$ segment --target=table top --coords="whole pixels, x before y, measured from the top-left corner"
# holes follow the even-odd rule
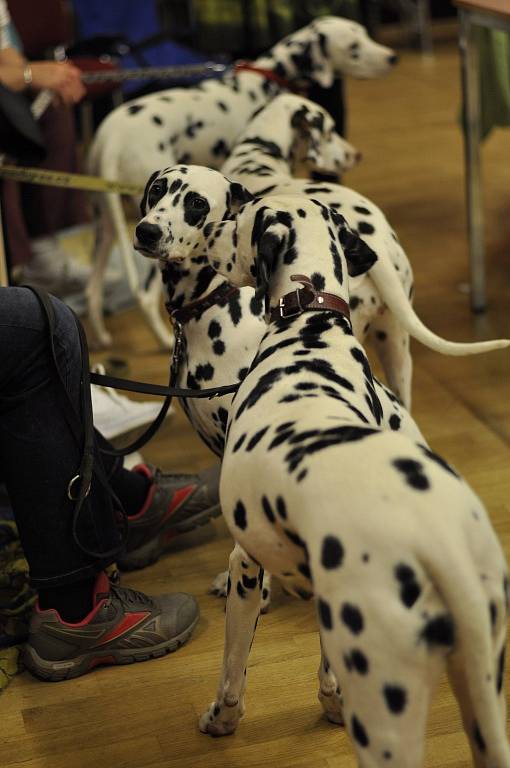
[[[510,20],[510,0],[453,0],[455,5],[461,8],[468,10],[496,15],[506,20]]]

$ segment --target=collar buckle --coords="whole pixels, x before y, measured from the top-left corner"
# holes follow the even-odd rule
[[[284,308],[286,307],[285,302],[286,296],[281,297],[279,300],[279,309],[280,317],[285,319],[300,315],[304,310],[304,309],[301,303],[300,290],[298,287],[295,292],[297,306],[296,310],[292,312],[290,311],[286,313]]]

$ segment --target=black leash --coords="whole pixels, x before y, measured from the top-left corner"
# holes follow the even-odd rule
[[[146,444],[157,432],[164,420],[171,404],[173,397],[186,398],[213,398],[236,392],[240,383],[199,390],[175,387],[183,354],[183,334],[182,325],[174,320],[174,330],[175,342],[171,361],[168,386],[156,385],[90,372],[90,382],[99,385],[134,392],[165,397],[165,400],[157,416],[145,432],[129,445],[121,448],[108,450],[101,448],[101,452],[113,456],[124,456],[138,450]]]
[[[61,402],[66,420],[81,453],[79,468],[68,484],[67,493],[69,499],[75,502],[72,525],[73,536],[77,545],[88,556],[100,559],[113,557],[121,552],[127,540],[128,521],[120,501],[112,491],[101,461],[95,461],[95,451],[117,457],[123,456],[138,450],[155,435],[165,418],[174,396],[186,398],[191,397],[210,398],[236,392],[240,383],[214,388],[195,390],[175,387],[183,352],[183,331],[180,323],[174,323],[175,343],[170,368],[168,386],[154,385],[89,372],[88,346],[83,328],[77,316],[72,312],[78,330],[81,350],[81,416],[76,410],[61,375],[54,344],[55,314],[50,298],[45,292],[30,286],[24,286],[31,290],[38,300],[48,325],[51,355],[53,360],[55,381],[63,395]],[[120,389],[165,397],[165,401],[155,419],[146,431],[132,443],[119,449],[107,450],[96,445],[94,431],[90,387],[91,383]],[[121,544],[105,552],[98,552],[87,547],[80,539],[78,531],[81,510],[90,490],[93,475],[97,478],[109,497],[120,511],[122,525]]]

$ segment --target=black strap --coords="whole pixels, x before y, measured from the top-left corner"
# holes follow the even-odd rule
[[[89,359],[86,339],[82,326],[75,314],[71,309],[79,334],[82,360],[80,389],[81,393],[81,416],[76,410],[62,377],[58,363],[54,344],[55,322],[55,314],[49,295],[33,286],[27,286],[38,300],[48,325],[51,353],[54,365],[54,378],[63,395],[61,402],[66,420],[81,453],[80,464],[75,475],[69,481],[67,491],[69,499],[75,502],[73,513],[72,528],[73,537],[78,547],[87,555],[96,559],[104,559],[116,556],[124,549],[127,538],[127,518],[120,501],[113,492],[100,462],[94,461],[95,445],[89,373]],[[122,525],[121,540],[119,544],[107,551],[98,551],[90,549],[80,539],[78,531],[81,510],[90,490],[93,475],[95,476],[119,511]],[[113,505],[111,509],[113,515]]]

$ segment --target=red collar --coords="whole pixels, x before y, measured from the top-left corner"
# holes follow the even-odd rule
[[[234,73],[241,71],[247,71],[256,73],[268,80],[271,80],[279,84],[281,87],[291,91],[295,90],[291,83],[287,79],[282,77],[269,69],[258,67],[246,61],[238,61],[234,66]]]

